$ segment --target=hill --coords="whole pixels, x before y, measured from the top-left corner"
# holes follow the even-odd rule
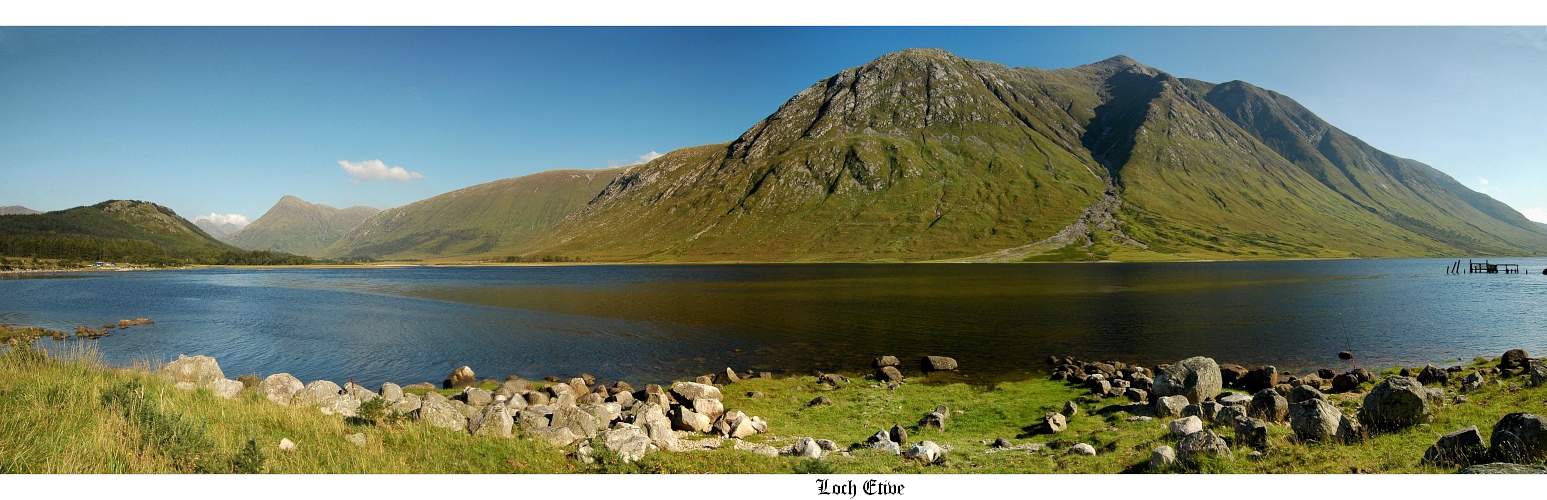
[[[230,222],[217,224],[213,221],[207,218],[198,218],[193,221],[196,226],[211,236],[219,240],[224,241],[232,234],[240,230],[242,228]]]
[[[310,264],[310,259],[270,252],[246,252],[216,240],[169,208],[154,203],[131,200],[110,200],[94,205],[32,215],[0,215],[0,256],[55,259],[54,267],[69,267],[70,263],[86,263],[104,261],[154,265],[221,264]]]
[[[1121,56],[1084,66],[1055,70],[1017,68],[960,58],[943,51],[909,49],[835,75],[805,89],[731,143],[682,149],[627,171],[581,209],[527,243],[503,251],[523,255],[571,255],[589,259],[646,261],[1031,260],[1372,257],[1547,253],[1547,232],[1510,208],[1421,163],[1384,153],[1329,125],[1289,98],[1238,81],[1219,85],[1179,78]]]
[[[42,212],[18,205],[16,206],[6,206],[0,207],[0,215],[28,215],[42,213]]]
[[[226,238],[232,245],[249,250],[265,250],[311,256],[320,256],[326,248],[362,222],[381,211],[373,207],[361,206],[338,209],[330,206],[310,203],[294,196],[286,195],[261,217]]]
[[[472,255],[520,244],[582,206],[625,169],[619,168],[598,170],[558,170],[496,181],[465,188],[376,214],[351,230],[325,251],[323,255],[336,258],[410,259],[454,255]]]

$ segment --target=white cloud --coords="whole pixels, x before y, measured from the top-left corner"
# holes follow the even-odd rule
[[[1520,211],[1528,219],[1536,222],[1547,223],[1547,208],[1539,207],[1534,207]]]
[[[417,172],[411,172],[399,166],[388,167],[380,160],[373,159],[356,163],[343,160],[337,161],[341,168],[356,182],[383,180],[389,180],[399,182],[408,182],[412,180],[423,179],[423,175]]]
[[[1489,185],[1489,181],[1487,179],[1479,177],[1479,183],[1484,186]]]
[[[1481,193],[1487,193],[1489,189],[1489,182],[1487,179],[1479,177],[1478,182],[1480,186],[1477,191]]]
[[[665,155],[653,150],[647,153],[639,155],[635,161],[631,162],[619,161],[613,160],[608,162],[609,167],[616,167],[636,165],[647,163]]]
[[[198,216],[193,220],[207,220],[217,225],[222,225],[228,223],[232,224],[238,227],[244,227],[249,224],[248,218],[240,214],[224,214],[211,213],[211,214]]]

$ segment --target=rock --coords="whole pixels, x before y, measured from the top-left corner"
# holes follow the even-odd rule
[[[1129,388],[1123,391],[1123,396],[1131,402],[1141,403],[1147,400],[1148,394],[1143,390],[1133,388]]]
[[[1050,412],[1045,414],[1043,422],[1049,433],[1056,433],[1061,432],[1067,428],[1067,419],[1060,413]]]
[[[1489,464],[1475,465],[1463,469],[1457,472],[1459,474],[1547,474],[1547,466],[1539,465],[1524,465],[1509,463],[1493,463]]]
[[[364,447],[367,445],[367,441],[366,436],[362,433],[355,433],[351,434],[345,435],[345,440],[360,447]]]
[[[563,447],[572,444],[580,439],[569,427],[543,427],[542,428],[528,429],[524,431],[525,435],[532,438],[537,441],[544,442],[556,447]]]
[[[457,431],[465,431],[469,419],[450,404],[451,402],[438,393],[430,392],[422,399],[420,408],[412,416],[417,420],[424,421],[432,426]]]
[[[695,399],[690,401],[692,410],[711,419],[717,419],[726,412],[722,402],[717,399]]]
[[[1348,415],[1343,415],[1340,420],[1336,436],[1337,440],[1345,444],[1355,444],[1363,442],[1367,436],[1365,429],[1356,418],[1352,418]]]
[[[282,438],[279,443],[278,447],[281,451],[288,452],[292,452],[296,449],[297,445],[293,442],[287,438]]]
[[[1538,364],[1530,367],[1529,372],[1530,377],[1528,383],[1529,386],[1534,387],[1538,387],[1547,384],[1547,365]]]
[[[1265,389],[1255,394],[1246,412],[1246,416],[1263,420],[1267,422],[1283,422],[1288,417],[1290,405],[1289,401],[1272,389]]]
[[[596,436],[598,430],[602,427],[594,416],[574,406],[556,406],[551,417],[550,427],[567,427],[578,437],[590,438]]]
[[[563,396],[568,395],[572,397],[576,396],[576,392],[574,387],[566,383],[560,383],[543,388],[552,399],[557,399]]]
[[[546,393],[535,391],[526,394],[525,399],[529,405],[545,405],[551,403],[551,398]]]
[[[1234,427],[1239,422],[1248,418],[1246,407],[1237,405],[1228,405],[1223,407],[1215,418],[1215,422],[1229,427]]]
[[[825,396],[820,396],[808,402],[807,406],[813,407],[818,406],[831,406],[834,404],[832,400]]]
[[[1529,358],[1525,350],[1519,349],[1510,349],[1503,354],[1500,358],[1498,368],[1507,370],[1526,367]]]
[[[341,389],[344,394],[361,402],[368,401],[377,397],[376,393],[369,390],[352,382],[347,382]]]
[[[470,406],[479,407],[487,406],[493,403],[493,395],[492,391],[487,390],[474,387],[469,387],[464,389],[461,395],[463,401]]]
[[[710,432],[713,421],[710,417],[694,412],[689,408],[678,405],[670,413],[672,429],[679,430],[702,433]]]
[[[163,366],[159,372],[162,377],[172,383],[189,382],[198,387],[207,387],[211,382],[226,379],[214,357],[199,355],[190,357],[180,354],[177,360],[172,361]]]
[[[1220,371],[1214,359],[1199,356],[1182,360],[1170,366],[1155,379],[1153,394],[1157,396],[1166,396],[1181,395],[1186,397],[1189,403],[1199,403],[1219,394],[1222,387]]]
[[[816,440],[810,437],[802,437],[791,447],[791,455],[811,459],[821,459],[824,455],[824,451]]]
[[[877,368],[890,367],[895,367],[900,366],[900,360],[894,356],[887,355],[876,358],[873,362],[873,367]]]
[[[459,413],[469,419],[478,417],[481,413],[481,409],[468,405],[464,402],[457,400],[448,400],[448,404]]]
[[[1245,406],[1250,404],[1252,400],[1252,396],[1247,394],[1235,393],[1228,393],[1218,398],[1218,402],[1223,405],[1229,406],[1233,405],[1238,406]]]
[[[1067,418],[1071,418],[1077,415],[1079,412],[1078,406],[1072,401],[1067,401],[1060,412],[1062,414]]]
[[[1448,372],[1432,364],[1429,364],[1424,367],[1416,378],[1419,383],[1430,385],[1442,385],[1447,382],[1449,376]]]
[[[700,399],[706,399],[719,400],[723,399],[721,391],[716,386],[689,382],[676,382],[671,388],[672,395],[680,401],[688,401]]]
[[[1077,443],[1071,446],[1068,453],[1073,455],[1090,456],[1096,456],[1097,453],[1094,447],[1086,443]]]
[[[1328,398],[1320,391],[1312,387],[1302,385],[1298,387],[1293,388],[1286,397],[1288,404],[1297,404],[1309,399],[1315,399],[1328,400]]]
[[[491,436],[507,438],[511,437],[514,421],[508,407],[501,404],[491,404],[484,407],[482,413],[477,417],[470,420],[468,426],[469,432],[475,436]]]
[[[1481,388],[1486,381],[1480,372],[1474,372],[1463,379],[1461,389],[1466,392],[1474,391]]]
[[[819,377],[819,381],[836,387],[840,385],[850,383],[850,379],[839,374],[827,373],[828,374],[823,374]]]
[[[1159,446],[1152,451],[1149,463],[1149,469],[1153,471],[1161,471],[1174,467],[1177,463],[1176,451],[1171,446]]]
[[[937,412],[932,412],[932,413],[925,415],[918,424],[919,429],[935,429],[942,432],[945,432],[945,421],[947,417],[943,413]]]
[[[459,389],[472,386],[477,383],[473,370],[467,366],[461,366],[451,372],[443,382],[443,388],[454,389]]]
[[[410,414],[421,407],[422,401],[419,396],[412,394],[404,394],[399,399],[391,404],[391,409],[403,414]]]
[[[1358,377],[1352,374],[1344,373],[1333,378],[1331,391],[1339,393],[1352,391],[1356,389],[1360,383]]]
[[[1522,463],[1539,463],[1547,458],[1547,418],[1536,414],[1518,412],[1509,414],[1502,418],[1493,428],[1488,452],[1493,459],[1501,462]]]
[[[1250,370],[1241,365],[1230,363],[1219,364],[1221,375],[1221,381],[1224,387],[1241,388],[1243,379],[1245,379]]]
[[[891,440],[889,432],[885,430],[881,430],[867,439],[866,444],[868,448],[887,451],[894,455],[902,452],[899,444]]]
[[[994,448],[1003,449],[1011,448],[1014,445],[1008,439],[1001,437],[996,438],[992,445]]]
[[[904,380],[904,378],[900,371],[894,366],[884,366],[879,368],[877,374],[877,380],[884,382],[900,382]]]
[[[617,454],[624,463],[631,463],[640,459],[647,454],[652,444],[651,440],[642,429],[630,424],[623,424],[623,427],[603,431],[597,436],[603,447]]]
[[[1328,368],[1320,368],[1315,373],[1318,378],[1329,380],[1336,377],[1337,373],[1333,370]]]
[[[906,430],[899,425],[894,425],[889,431],[889,439],[901,445],[907,444],[908,440],[908,436]]]
[[[1233,459],[1233,455],[1226,441],[1211,430],[1204,430],[1189,434],[1182,438],[1177,447],[1178,460],[1183,463],[1194,464],[1201,462],[1203,458],[1210,456],[1229,459]]]
[[[400,400],[404,395],[402,388],[396,384],[391,382],[384,382],[380,388],[380,396],[389,403],[394,403]]]
[[[1374,375],[1369,371],[1363,368],[1356,368],[1348,372],[1357,378],[1359,383],[1366,383],[1374,380]]]
[[[435,385],[428,382],[422,382],[401,387],[406,390],[433,390],[438,388]]]
[[[1179,417],[1188,400],[1185,396],[1177,395],[1154,398],[1153,404],[1156,415],[1161,418],[1166,418]]]
[[[1289,419],[1291,427],[1300,441],[1307,443],[1313,442],[1330,443],[1335,441],[1338,428],[1342,418],[1341,412],[1329,402],[1321,399],[1310,399],[1297,404],[1290,405]]]
[[[300,390],[296,392],[291,401],[291,405],[319,405],[323,404],[328,400],[340,396],[342,389],[337,385],[330,381],[322,380],[317,380],[306,385]]]
[[[905,457],[920,460],[926,463],[934,463],[944,458],[944,450],[938,445],[931,441],[923,441],[909,448],[905,453]]]
[[[630,406],[636,401],[632,393],[620,391],[609,396],[605,401],[611,403],[616,403],[625,406]],[[749,397],[754,397],[749,394]]]
[[[664,450],[673,451],[678,448],[677,436],[672,432],[670,423],[661,406],[647,402],[637,406],[631,420],[633,424],[643,429],[657,447]]]
[[[736,450],[747,451],[756,454],[771,458],[777,458],[779,454],[778,450],[770,445],[762,444],[750,443],[739,440],[734,440],[732,448]]]
[[[737,383],[741,381],[741,377],[731,368],[727,367],[723,371],[716,373],[714,381],[716,385],[727,385]]]
[[[244,388],[244,384],[238,381],[222,378],[209,383],[206,387],[214,396],[226,399],[235,399],[241,392]]]
[[[1111,384],[1106,380],[1095,380],[1086,384],[1092,394],[1099,397],[1103,397],[1109,394],[1112,390]]]
[[[1190,416],[1173,420],[1169,424],[1169,429],[1171,434],[1176,437],[1184,437],[1193,433],[1203,430],[1203,424],[1201,419],[1196,416]]]
[[[288,406],[296,393],[304,388],[304,383],[288,373],[277,373],[264,378],[259,384],[259,388],[268,400],[275,403]]]
[[[921,358],[921,369],[926,373],[937,371],[952,371],[958,369],[958,362],[952,358],[941,356],[925,356]]]
[[[1476,426],[1469,426],[1444,435],[1425,452],[1421,462],[1425,464],[1441,467],[1465,466],[1476,463],[1484,458],[1486,451],[1479,430]]]
[[[552,409],[545,406],[530,406],[516,413],[516,424],[523,429],[532,429],[545,427],[549,427],[551,423],[551,419]]]
[[[1431,421],[1433,417],[1430,408],[1427,391],[1416,379],[1409,377],[1390,377],[1376,385],[1365,397],[1359,412],[1359,421],[1378,431],[1391,431]]]
[[[1266,365],[1252,370],[1245,375],[1241,382],[1243,390],[1253,393],[1276,386],[1279,382],[1280,374],[1275,366]]]
[[[1235,421],[1233,427],[1235,434],[1235,441],[1238,446],[1247,446],[1260,449],[1268,448],[1269,439],[1266,422],[1260,419],[1244,418]]]

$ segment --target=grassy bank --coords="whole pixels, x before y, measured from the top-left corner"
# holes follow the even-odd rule
[[[1096,414],[1096,409],[1126,401],[1093,399],[1082,389],[1044,380],[1007,382],[986,389],[958,382],[949,375],[912,379],[894,391],[865,379],[833,389],[811,377],[748,380],[724,387],[725,405],[771,421],[769,433],[747,439],[782,447],[803,436],[830,439],[845,447],[898,423],[908,430],[910,443],[927,439],[952,448],[943,463],[930,465],[867,449],[832,454],[818,463],[793,457],[772,458],[729,448],[679,453],[653,452],[628,465],[601,453],[593,464],[569,456],[574,447],[556,448],[525,438],[476,437],[405,420],[390,425],[362,423],[305,409],[275,405],[253,390],[233,400],[219,399],[205,390],[181,391],[143,369],[104,367],[86,342],[71,342],[72,350],[47,352],[13,346],[0,356],[0,473],[166,473],[197,472],[340,473],[568,473],[652,472],[689,473],[1110,473],[1142,471],[1153,447],[1177,444],[1164,427],[1167,419],[1129,422],[1127,413]],[[1525,382],[1517,377],[1468,393],[1469,402],[1438,407],[1434,423],[1378,436],[1358,446],[1297,444],[1288,426],[1270,426],[1272,448],[1260,459],[1247,459],[1248,447],[1235,447],[1235,460],[1206,463],[1204,472],[1253,473],[1454,472],[1420,464],[1423,453],[1442,433],[1476,424],[1487,441],[1493,424],[1510,412],[1547,413],[1547,388],[1508,388]],[[1071,399],[1080,405],[1080,413],[1059,434],[1036,433],[1033,424]],[[914,424],[937,405],[947,405],[952,411],[944,432],[918,429]],[[1006,450],[990,453],[992,439],[1004,437],[1016,444],[1043,443],[1042,451]],[[1357,393],[1329,395],[1345,413],[1353,411],[1368,383]],[[1090,443],[1100,452],[1094,457],[1069,455],[1066,448],[1077,442]],[[817,395],[833,400],[832,406],[806,406]],[[363,448],[344,439],[355,432],[366,436]],[[278,449],[281,439],[292,440],[298,447],[289,453]],[[1492,362],[1471,363],[1469,371]]]

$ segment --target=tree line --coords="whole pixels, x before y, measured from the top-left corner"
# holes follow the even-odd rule
[[[209,265],[302,265],[314,263],[314,258],[270,251],[251,251],[235,249],[168,249],[151,242],[140,240],[102,238],[87,236],[42,235],[0,235],[0,256],[43,258],[86,263],[97,262],[121,262],[152,266]]]

